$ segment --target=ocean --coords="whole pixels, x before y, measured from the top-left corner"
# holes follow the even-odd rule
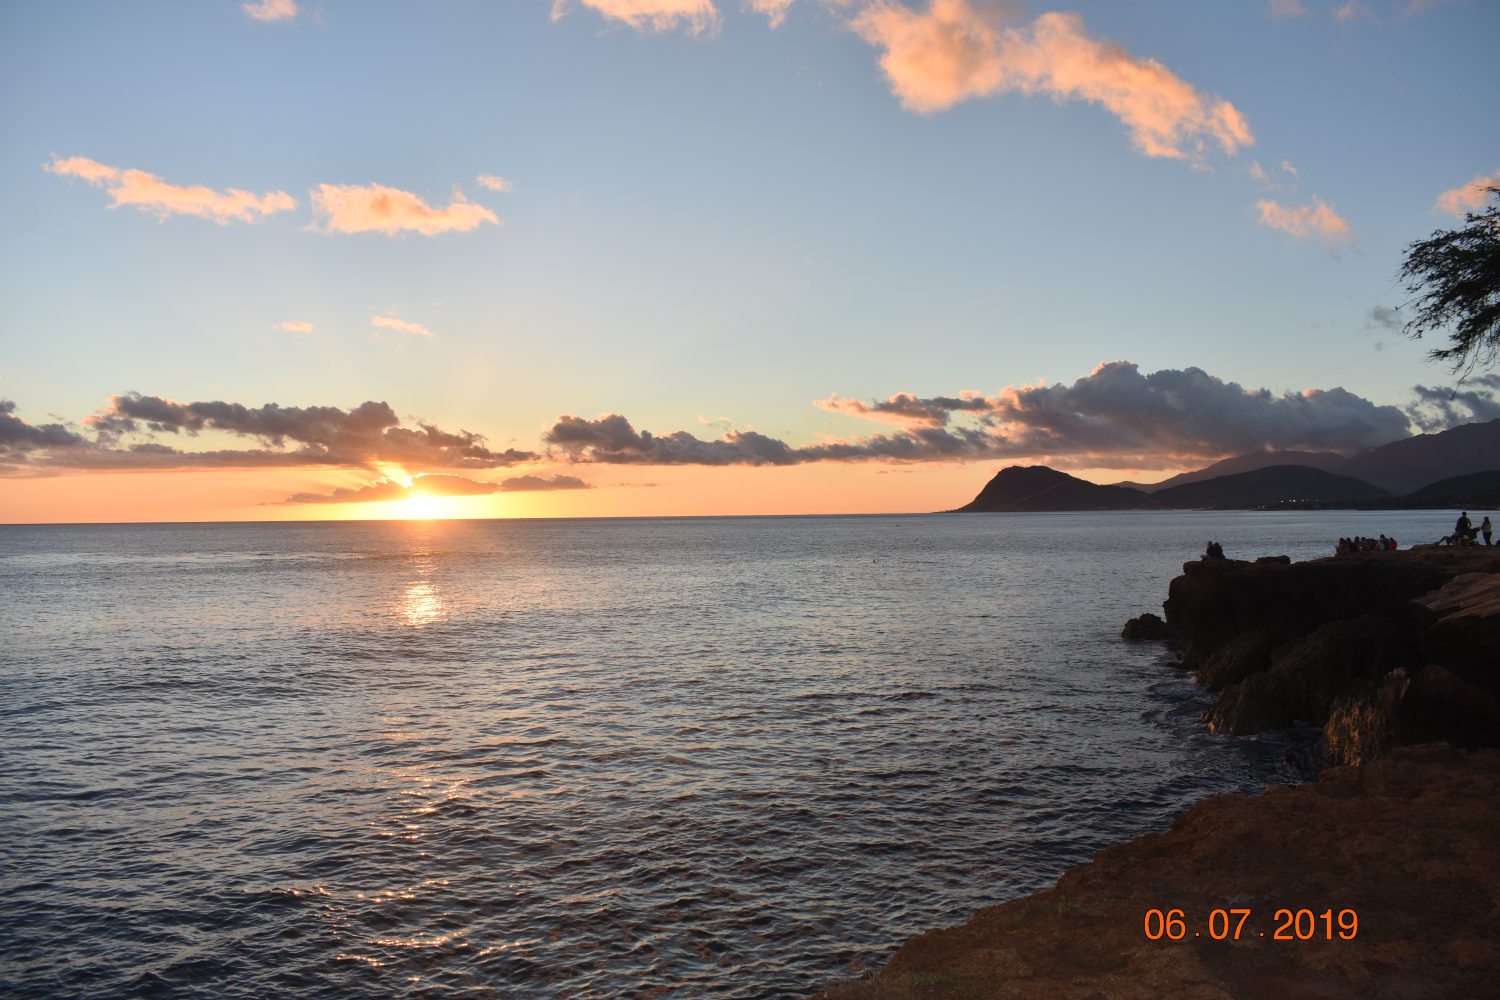
[[[1125,619],[1160,607],[1170,579],[1213,538],[1233,557],[1328,555],[1338,535],[1393,533],[1405,543],[1433,540],[1452,527],[1443,512],[1167,513],[0,527],[0,994],[80,997],[797,997],[880,964],[909,935],[1047,885],[1100,848],[1168,825],[1173,815],[1206,795],[1301,780],[1318,767],[1315,732],[1232,740],[1208,735],[1196,720],[1207,700],[1158,645],[1121,642]]]

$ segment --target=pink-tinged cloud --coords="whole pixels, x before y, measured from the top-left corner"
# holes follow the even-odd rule
[[[497,175],[481,174],[476,177],[476,182],[485,188],[498,193],[511,193],[514,189],[512,182],[505,178]]]
[[[315,325],[309,322],[298,320],[289,320],[274,324],[275,329],[296,333],[308,333],[315,332]]]
[[[467,232],[485,223],[499,224],[498,216],[485,207],[468,201],[461,192],[455,191],[453,201],[444,207],[435,208],[411,192],[372,183],[368,185],[343,185],[321,184],[311,192],[313,210],[321,219],[311,227],[325,233],[351,234],[373,232],[394,236],[408,231],[430,236],[451,232]]]
[[[449,474],[421,474],[413,478],[409,486],[391,479],[383,479],[355,488],[339,488],[327,493],[298,493],[287,498],[282,504],[311,504],[398,501],[420,496],[465,496],[488,495],[500,492],[527,492],[590,489],[591,485],[576,477],[564,475],[549,477],[526,475],[508,478],[499,482],[487,482]]]
[[[1058,101],[1084,101],[1102,106],[1124,123],[1136,147],[1147,156],[1194,159],[1212,142],[1229,155],[1254,142],[1252,133],[1242,114],[1229,102],[1201,93],[1154,59],[1136,57],[1115,43],[1089,37],[1079,14],[1045,13],[1023,28],[1004,25],[1012,6],[992,0],[931,0],[923,12],[886,0],[877,0],[857,12],[849,24],[862,38],[883,51],[879,60],[894,93],[905,107],[924,114],[938,111],[964,100],[1006,92],[1048,96]]]
[[[1333,17],[1340,22],[1347,22],[1361,16],[1369,15],[1369,11],[1357,0],[1348,0],[1335,9]]]
[[[1300,17],[1306,14],[1306,9],[1300,0],[1270,0],[1270,9],[1273,17],[1279,19]]]
[[[393,330],[414,335],[431,338],[435,336],[434,332],[421,324],[404,320],[388,315],[380,315],[371,318],[371,325],[376,328]]]
[[[44,170],[61,176],[78,178],[93,186],[104,189],[112,199],[111,208],[130,206],[164,220],[170,215],[191,215],[224,225],[232,221],[257,222],[274,213],[294,209],[297,201],[283,191],[273,191],[258,195],[248,191],[232,188],[222,192],[201,185],[181,186],[168,183],[158,176],[142,170],[113,167],[85,157],[54,157],[51,162],[43,165]]]
[[[267,22],[294,19],[300,11],[295,0],[255,0],[255,2],[246,2],[241,5],[244,11],[253,19]]]
[[[1434,204],[1434,209],[1462,219],[1466,213],[1482,208],[1489,196],[1488,189],[1500,187],[1500,169],[1489,175],[1476,175],[1474,179],[1466,184],[1446,191],[1439,195]]]
[[[787,12],[795,0],[746,0],[746,8],[767,17],[773,29],[778,27],[784,22]]]
[[[666,31],[680,28],[692,34],[715,30],[719,23],[719,13],[711,0],[576,0],[579,5],[591,9],[607,19],[623,22],[638,31]],[[573,5],[574,0],[553,0],[551,19],[557,20],[565,16]]]
[[[1257,201],[1258,219],[1261,225],[1285,232],[1297,239],[1318,238],[1329,254],[1336,257],[1340,247],[1356,247],[1350,226],[1330,205],[1315,197],[1306,205],[1289,207],[1272,200]]]

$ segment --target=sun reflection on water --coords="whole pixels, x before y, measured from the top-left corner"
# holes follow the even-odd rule
[[[432,584],[424,580],[417,580],[408,585],[400,604],[400,613],[408,625],[417,626],[427,625],[439,620],[445,615],[444,605],[437,591]]]

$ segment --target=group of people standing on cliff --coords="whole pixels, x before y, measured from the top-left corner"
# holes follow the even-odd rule
[[[1474,526],[1465,510],[1456,521],[1454,533],[1441,541],[1448,544],[1459,545],[1478,545],[1477,536],[1482,533],[1486,547],[1492,545],[1492,526],[1490,518],[1487,514],[1478,528]]]
[[[1395,551],[1398,546],[1397,539],[1380,534],[1378,539],[1358,536],[1350,537],[1341,537],[1338,541],[1336,548],[1336,555],[1347,555],[1362,552],[1385,551]]]

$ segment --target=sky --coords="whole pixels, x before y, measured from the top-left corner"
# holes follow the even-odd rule
[[[3,4],[0,22],[0,522],[857,513],[938,510],[965,504],[1002,465],[1047,464],[1099,482],[1150,481],[1259,448],[1345,451],[1500,414],[1500,377],[1457,378],[1401,332],[1403,248],[1483,207],[1485,181],[1500,183],[1500,5],[1483,0],[1267,0],[1044,4],[983,0],[195,0],[191,2]]]

